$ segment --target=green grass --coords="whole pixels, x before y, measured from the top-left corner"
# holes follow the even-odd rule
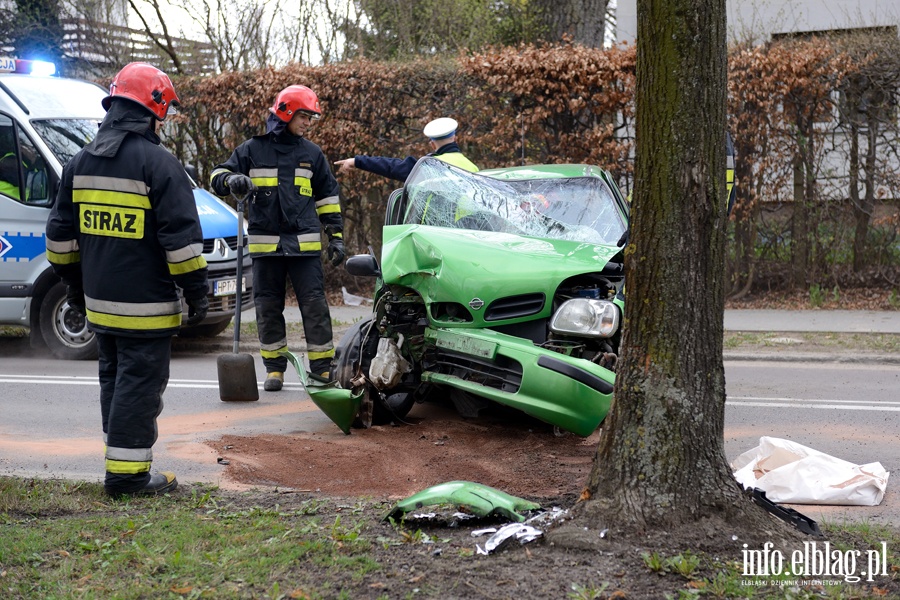
[[[852,352],[882,354],[900,354],[900,334],[837,333],[787,333],[749,332],[729,331],[724,334],[724,350],[763,350],[776,348],[796,352],[836,352],[845,353]],[[785,337],[800,343],[785,343]]]
[[[309,500],[289,509],[219,504],[209,490],[175,497],[112,500],[105,496],[101,484],[0,478],[0,595],[7,598],[155,598],[178,597],[238,598],[251,597],[282,598],[299,589],[310,597],[341,597],[331,584],[319,585],[312,573],[335,571],[331,581],[356,581],[378,566],[368,554],[371,546],[351,519],[319,517],[319,501]],[[303,562],[316,566],[305,576],[295,568]]]
[[[543,581],[562,565],[587,558],[571,552],[541,572],[541,561],[520,548],[482,558],[471,554],[471,536],[461,531],[463,546],[439,556],[431,550],[437,547],[453,548],[452,540],[401,523],[383,524],[384,504],[364,498],[342,499],[309,497],[271,492],[226,492],[196,484],[184,487],[170,497],[111,500],[98,483],[0,477],[0,597],[12,600],[29,599],[248,598],[272,599],[301,598],[444,598],[452,587],[456,597],[465,596],[482,581],[508,580],[523,569]],[[824,586],[812,579],[796,585],[797,576],[772,576],[760,585],[748,583],[739,558],[718,557],[698,551],[644,552],[626,567],[623,562],[603,571],[589,568],[576,577],[568,577],[556,596],[577,600],[617,597],[621,574],[655,582],[653,589],[668,589],[659,598],[771,599],[870,598],[896,593],[898,530],[868,522],[842,523],[821,522],[820,526],[834,548],[842,552],[887,546],[888,576],[873,586],[836,581]],[[413,569],[409,560],[425,556]]]

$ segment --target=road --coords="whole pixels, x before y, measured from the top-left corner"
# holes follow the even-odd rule
[[[890,471],[900,467],[900,397],[900,366],[793,362],[725,361],[728,400],[726,405],[725,450],[729,461],[757,445],[761,436],[782,437],[857,464],[879,461]],[[0,337],[0,475],[61,477],[94,481],[101,477],[103,449],[99,426],[98,387],[95,362],[57,361],[27,356],[27,342]],[[177,472],[182,482],[203,482],[233,488],[235,484],[224,480],[216,452],[203,442],[229,434],[243,435],[259,433],[284,434],[303,430],[321,432],[339,440],[343,435],[307,398],[293,373],[289,373],[284,393],[263,394],[257,403],[222,403],[218,398],[216,355],[174,352],[171,376],[159,425],[161,437],[154,447],[154,465]],[[880,507],[802,507],[801,512],[813,518],[867,520],[900,525],[900,503],[890,487]],[[258,381],[264,378],[262,364],[256,357]]]

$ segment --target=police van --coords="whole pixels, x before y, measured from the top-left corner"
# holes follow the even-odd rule
[[[105,113],[100,104],[108,91],[93,83],[52,76],[53,66],[39,61],[24,61],[0,56],[0,324],[29,327],[32,347],[44,346],[55,356],[62,359],[89,359],[97,357],[96,342],[83,317],[68,308],[65,287],[54,274],[45,254],[45,226],[56,195],[63,165],[93,138]],[[215,336],[227,328],[234,313],[237,285],[237,213],[222,201],[195,185],[193,190],[204,236],[203,255],[208,264],[210,309],[205,320],[197,326],[181,329],[181,336]],[[243,310],[252,304],[250,260],[245,251],[243,271]]]

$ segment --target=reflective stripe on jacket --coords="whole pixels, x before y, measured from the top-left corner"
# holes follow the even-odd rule
[[[226,161],[213,169],[211,180],[212,191],[223,198],[231,193],[225,182],[230,174],[239,173],[249,176],[257,188],[250,203],[248,225],[248,248],[251,256],[306,256],[319,255],[323,247],[321,234],[323,229],[332,237],[342,237],[342,218],[339,200],[339,188],[324,154],[318,146],[306,139],[285,132],[280,135],[272,133],[254,137],[241,144]]]
[[[177,159],[146,136],[128,133],[113,157],[101,157],[82,150],[66,164],[56,202],[47,224],[47,256],[56,273],[68,284],[84,286],[88,323],[100,332],[137,336],[159,336],[173,334],[181,325],[182,308],[176,285],[182,288],[186,298],[195,298],[207,295],[207,265],[202,255],[203,241],[199,218],[189,179]]]

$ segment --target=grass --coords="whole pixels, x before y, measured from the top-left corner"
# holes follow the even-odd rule
[[[273,492],[225,493],[209,486],[189,486],[170,497],[111,500],[97,483],[0,477],[0,596],[11,599],[150,598],[407,598],[447,598],[448,586],[463,584],[452,597],[460,597],[480,567],[489,579],[507,579],[523,569],[543,580],[554,576],[553,569],[538,575],[542,559],[531,559],[527,548],[480,559],[468,552],[436,554],[433,549],[451,542],[401,524],[382,524],[383,503],[365,499],[306,498]],[[609,589],[610,581],[629,571],[639,579],[651,577],[671,591],[658,597],[683,598],[824,598],[879,597],[862,595],[860,586],[836,580],[826,584],[811,579],[797,584],[797,578],[771,577],[761,585],[748,583],[740,561],[689,551],[666,553],[645,551],[635,563],[600,571],[587,559],[588,570],[564,583],[554,597],[581,599],[631,597]],[[870,523],[825,523],[820,524],[834,547],[842,550],[888,546],[891,581],[896,577],[894,548],[900,547],[900,532]],[[457,533],[467,547],[472,537],[463,530]],[[417,554],[426,558],[413,569],[411,561]],[[408,586],[398,595],[395,583]],[[431,579],[441,566],[443,578]]]
[[[881,354],[900,354],[900,334],[850,333],[800,333],[784,334],[778,333],[727,331],[724,336],[724,350],[762,350],[776,348],[793,351],[820,352],[837,352],[844,353],[851,352]]]
[[[334,581],[352,581],[379,567],[367,554],[372,544],[361,535],[355,520],[319,516],[320,501],[310,500],[288,509],[221,504],[210,490],[199,489],[190,495],[174,498],[108,499],[100,484],[0,478],[0,589],[5,598],[142,598],[186,597],[233,598],[339,597],[340,591],[319,586],[312,577],[305,577],[293,567],[306,561],[325,571],[335,570]],[[318,592],[304,596],[291,594],[300,589]]]

